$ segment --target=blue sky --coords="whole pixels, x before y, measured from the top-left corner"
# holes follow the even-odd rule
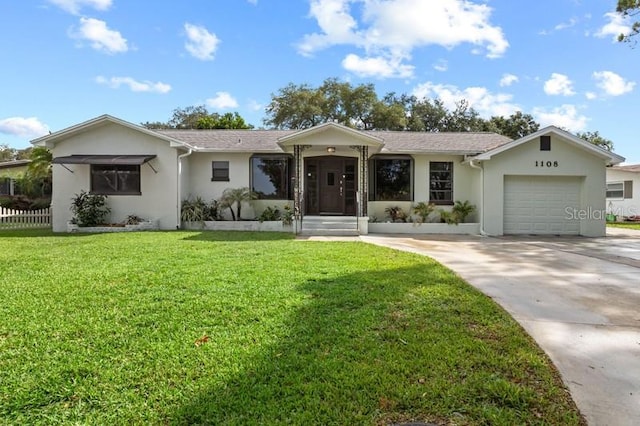
[[[544,0],[536,2],[505,0],[239,0],[138,1],[122,0],[24,0],[1,2],[0,49],[3,58],[0,73],[0,143],[19,148],[27,147],[29,140],[106,113],[134,123],[168,120],[174,108],[205,104],[211,112],[238,111],[248,122],[260,128],[270,96],[289,83],[318,85],[331,76],[355,84],[374,83],[380,96],[392,92],[442,99],[449,106],[464,97],[485,117],[510,114],[518,110],[531,114],[543,125],[554,124],[574,131],[597,131],[614,142],[616,152],[628,158],[626,162],[639,163],[637,106],[640,77],[640,48],[614,42],[615,36],[630,26],[614,13],[616,0]]]

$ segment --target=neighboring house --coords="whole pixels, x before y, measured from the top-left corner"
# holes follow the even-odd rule
[[[602,237],[605,233],[605,167],[625,161],[622,157],[599,148],[556,127],[549,127],[516,141],[491,133],[444,133],[361,131],[333,123],[327,123],[303,130],[150,130],[107,115],[90,120],[34,140],[33,144],[49,148],[53,154],[53,230],[64,231],[71,216],[69,208],[73,195],[83,190],[107,195],[113,221],[120,221],[131,214],[158,221],[161,229],[174,229],[180,226],[180,201],[190,196],[199,196],[206,200],[219,198],[226,188],[250,187],[260,198],[242,211],[246,218],[256,217],[267,206],[291,204],[302,216],[339,215],[384,220],[386,207],[399,206],[408,212],[412,204],[425,200],[447,209],[457,200],[467,200],[479,208],[475,216],[482,232],[491,235],[516,234],[571,234]]]
[[[640,164],[632,165],[614,166],[607,169],[606,173],[607,177],[607,186],[606,193],[607,211],[615,215],[621,220],[625,217],[640,217]]]
[[[0,162],[0,196],[5,195],[16,195],[19,193],[19,189],[16,184],[16,178],[21,174],[27,171],[27,167],[31,160],[12,160],[8,161]]]

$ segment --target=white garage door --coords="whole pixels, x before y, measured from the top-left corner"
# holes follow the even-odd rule
[[[572,218],[574,210],[578,210],[580,205],[580,196],[582,180],[578,177],[514,176],[505,176],[504,189],[504,234],[527,234],[578,235],[580,231],[580,224],[578,218]]]

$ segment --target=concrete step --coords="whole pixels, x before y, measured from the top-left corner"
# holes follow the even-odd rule
[[[351,236],[359,234],[358,229],[357,218],[353,216],[304,216],[302,222],[301,235],[319,235],[342,236]]]

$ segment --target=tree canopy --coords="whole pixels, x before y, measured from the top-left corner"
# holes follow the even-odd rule
[[[619,14],[626,18],[627,17],[634,17],[640,14],[640,0],[618,0],[616,10]],[[620,34],[618,37],[618,41],[625,42],[630,42],[632,38],[640,33],[640,21],[635,21],[632,25],[630,34]]]
[[[379,100],[373,83],[354,86],[350,83],[331,78],[324,81],[319,87],[315,88],[307,84],[298,85],[291,83],[274,94],[266,109],[265,125],[280,129],[303,129],[327,122],[335,122],[350,127],[366,130],[422,131],[435,132],[453,131],[457,132],[488,131],[500,133],[515,139],[536,131],[540,128],[531,115],[518,112],[508,117],[496,117],[486,120],[465,100],[458,101],[452,110],[448,109],[441,100],[421,99],[413,95],[389,93]]]
[[[215,112],[210,113],[204,105],[190,106],[183,108],[177,108],[173,111],[172,116],[167,122],[146,122],[140,124],[149,129],[253,129],[252,125],[246,123],[245,121],[237,112],[220,114]]]
[[[601,136],[598,131],[593,132],[579,132],[575,135],[582,139],[608,151],[613,151],[613,143],[612,141]]]

